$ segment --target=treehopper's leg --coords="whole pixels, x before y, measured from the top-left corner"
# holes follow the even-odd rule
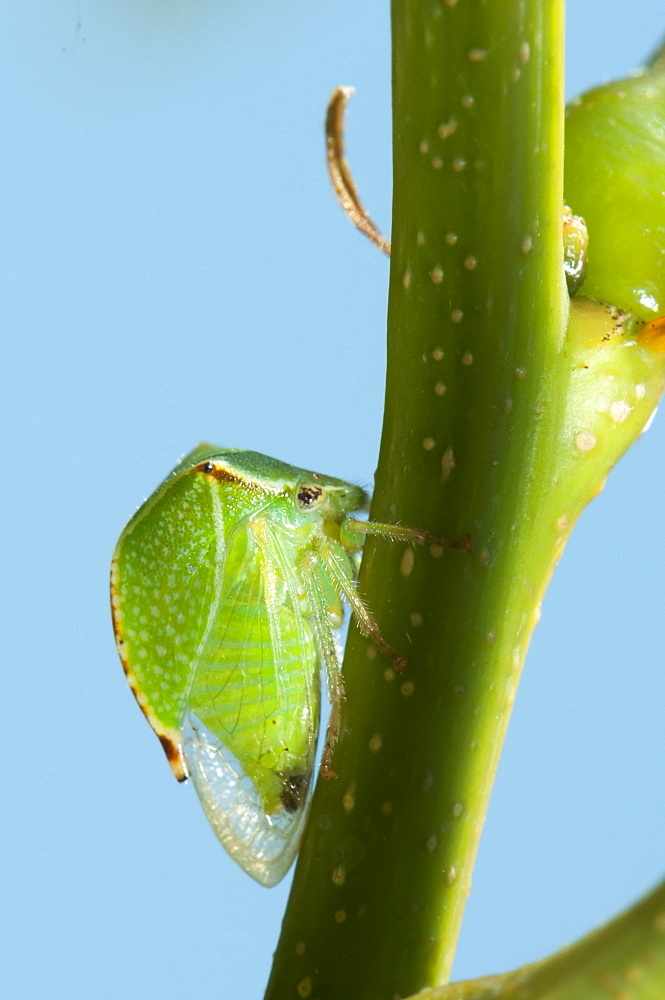
[[[403,540],[417,544],[426,544],[439,549],[451,548],[471,552],[470,535],[460,540],[452,541],[438,537],[425,530],[406,526],[361,520],[347,516],[341,528],[362,534],[371,534],[393,540]]]
[[[354,582],[347,577],[341,564],[340,556],[330,544],[319,548],[319,554],[327,569],[333,578],[338,589],[350,606],[362,634],[368,637],[392,662],[396,672],[402,672],[410,659],[399,654],[383,639],[376,621],[356,589]],[[341,557],[348,563],[348,555],[341,550]],[[357,522],[362,525],[366,522]]]
[[[337,778],[337,774],[331,769],[332,753],[340,734],[341,704],[345,697],[343,681],[334,631],[329,618],[326,597],[318,567],[325,565],[316,552],[310,551],[303,560],[302,572],[316,626],[316,634],[320,649],[326,668],[328,695],[332,707],[320,767],[321,777],[327,779]]]

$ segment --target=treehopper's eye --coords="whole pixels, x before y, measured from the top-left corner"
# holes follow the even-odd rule
[[[326,491],[321,487],[316,484],[311,483],[301,485],[298,490],[296,498],[296,504],[299,509],[304,510],[313,510],[326,500]]]

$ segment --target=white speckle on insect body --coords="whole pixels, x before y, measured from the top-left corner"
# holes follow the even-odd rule
[[[616,423],[621,423],[625,421],[631,412],[631,407],[624,401],[617,400],[612,403],[609,408],[609,417]]]
[[[452,167],[456,172],[460,172],[464,170],[467,165],[467,161],[462,157],[455,157],[452,162]]]
[[[439,396],[443,396],[446,391],[446,385],[442,382],[437,382],[434,386],[434,390],[435,394]]]
[[[464,808],[463,804],[460,801],[454,804],[452,811],[453,818],[459,818],[463,814]]]
[[[382,738],[381,734],[377,733],[370,738],[369,743],[369,748],[371,752],[375,753],[379,752],[382,746]]]
[[[400,571],[404,577],[408,577],[413,570],[415,559],[415,554],[413,548],[409,547],[405,551],[402,558],[400,566]]]
[[[557,531],[562,532],[566,530],[568,525],[568,517],[565,515],[561,515],[556,521],[556,527]]]
[[[436,446],[436,442],[434,438],[430,437],[426,437],[422,443],[423,448],[427,451],[433,450]]]
[[[458,240],[458,236],[454,233],[450,232],[445,235],[445,240],[448,244],[452,246],[456,244]]]
[[[424,245],[425,241],[425,234],[421,231],[419,231],[416,236],[416,242],[418,246],[420,246]]]
[[[477,259],[474,255],[470,255],[465,258],[464,262],[464,267],[468,270],[474,270],[477,266]]]
[[[431,164],[434,169],[441,169],[443,165],[443,161],[441,157],[436,156],[432,158]]]
[[[446,874],[446,880],[448,885],[451,886],[455,884],[458,878],[458,874],[457,869],[452,865],[448,870]]]
[[[530,46],[528,42],[523,42],[520,48],[520,58],[523,64],[525,64],[529,61],[530,57]]]
[[[440,138],[444,140],[450,136],[456,131],[458,123],[455,119],[450,119],[447,123],[443,123],[438,126],[437,133]]]
[[[432,351],[432,358],[436,361],[442,361],[445,356],[444,352],[439,346]]]
[[[464,108],[469,109],[473,107],[475,103],[474,97],[470,94],[466,94],[462,96],[460,103]]]
[[[424,154],[428,153],[429,149],[429,142],[424,139],[419,142],[418,150],[419,148],[420,153]]]
[[[486,636],[486,640],[488,644],[491,644],[495,642],[496,638],[496,632],[492,630],[491,630],[487,632]]]
[[[580,431],[575,437],[574,442],[577,449],[582,452],[587,452],[593,449],[596,445],[597,441],[594,435],[587,431]]]
[[[439,266],[436,266],[430,273],[430,278],[434,284],[439,284],[443,281],[444,275],[443,269]]]
[[[403,289],[408,290],[411,284],[411,271],[407,270],[404,274],[402,279]]]
[[[637,400],[643,399],[646,393],[646,386],[642,383],[637,383],[635,386],[635,393]]]
[[[438,843],[437,837],[435,834],[431,834],[427,839],[426,843],[426,847],[427,851],[431,853],[435,851]]]
[[[527,234],[523,238],[521,246],[523,254],[527,255],[530,253],[533,247],[533,241],[531,235]]]
[[[462,355],[461,362],[464,366],[471,366],[473,363],[473,354],[469,351],[467,351]]]

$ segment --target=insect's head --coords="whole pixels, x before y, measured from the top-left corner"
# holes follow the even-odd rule
[[[321,516],[340,520],[352,511],[362,508],[366,501],[366,494],[361,488],[339,480],[327,480],[316,474],[312,474],[311,480],[302,481],[297,484],[294,493],[294,502],[297,509],[302,512],[316,512]]]

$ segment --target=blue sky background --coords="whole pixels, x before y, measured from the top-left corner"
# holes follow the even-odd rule
[[[387,261],[350,227],[335,204],[325,174],[322,123],[327,98],[335,84],[354,84],[347,149],[364,199],[384,230],[390,223],[389,13],[387,0],[246,0],[241,4],[212,0],[21,0],[0,9],[0,111],[2,123],[0,226],[4,464],[3,508],[3,769],[0,832],[0,995],[21,1000],[178,1000],[187,995],[247,1000],[261,997],[291,880],[268,892],[238,870],[213,838],[191,789],[177,786],[125,684],[112,639],[107,602],[107,567],[117,536],[133,511],[183,453],[202,439],[243,446],[366,484],[374,474],[382,412]],[[464,977],[516,966],[567,943],[632,900],[661,876],[663,865],[663,522],[665,427],[661,416],[615,472],[578,527],[554,579],[531,649],[496,785],[461,939],[456,975]],[[665,31],[662,0],[570,0],[568,95],[639,65]]]

